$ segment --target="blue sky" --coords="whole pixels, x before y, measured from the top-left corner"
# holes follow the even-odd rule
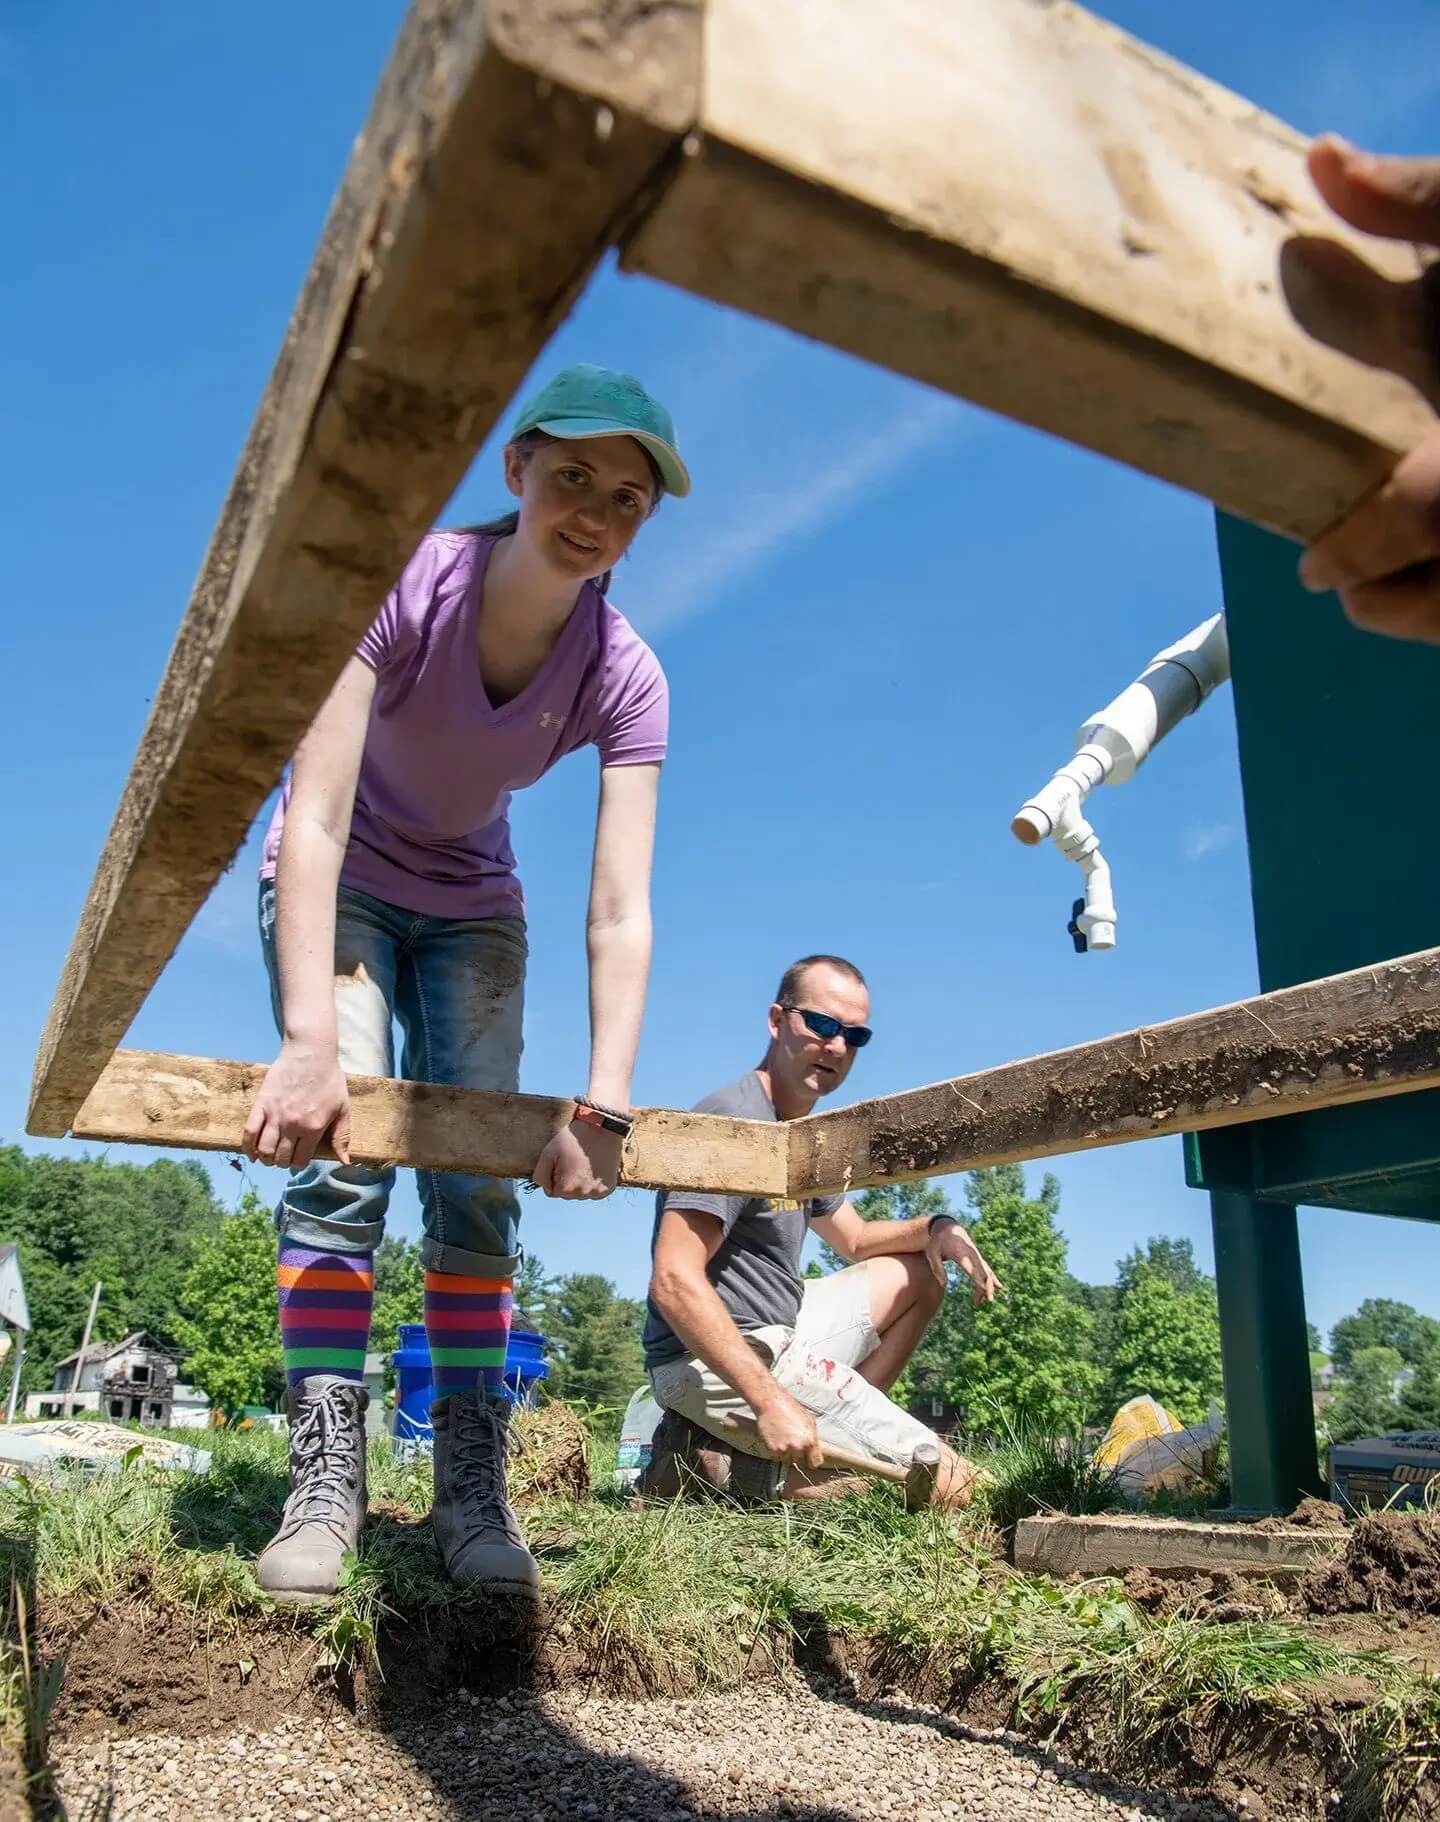
[[[664,786],[656,884],[657,950],[636,1098],[684,1106],[758,1059],[764,1009],[783,963],[809,948],[852,954],[872,980],[877,1039],[851,1076],[854,1096],[886,1092],[1233,999],[1256,984],[1229,692],[1174,735],[1135,782],[1095,801],[1121,904],[1121,946],[1108,957],[1074,958],[1062,929],[1076,882],[1055,853],[1022,850],[1006,832],[1014,807],[1064,759],[1075,724],[1127,682],[1148,656],[1220,605],[1211,515],[1204,503],[779,331],[647,282],[603,273],[541,363],[586,359],[637,370],[674,411],[697,490],[646,528],[614,596],[659,651],[671,677],[675,737]],[[19,2],[0,21],[0,143],[11,184],[9,267],[0,294],[0,468],[9,520],[2,660],[12,681],[0,752],[11,830],[0,890],[8,952],[0,1065],[0,1136],[20,1139],[31,1059],[63,955],[153,691],[338,176],[403,10],[395,0],[254,0],[244,9]],[[1219,1],[1205,8],[1113,3],[1098,10],[1308,130],[1332,127],[1388,150],[1440,147],[1440,19],[1418,0],[1388,4],[1384,31],[1342,0]],[[517,803],[514,829],[530,906],[532,956],[524,1087],[562,1093],[582,1085],[586,1056],[583,908],[596,777],[582,756]],[[224,879],[135,1024],[129,1042],[192,1053],[265,1059],[275,1046],[253,926],[253,852]],[[1149,1233],[1187,1234],[1210,1259],[1207,1201],[1183,1186],[1179,1143],[1161,1141],[1056,1160],[1073,1270],[1097,1280]],[[1367,1295],[1398,1295],[1440,1314],[1440,1236],[1426,1226],[1306,1211],[1302,1224],[1310,1314],[1325,1328]],[[551,1269],[600,1270],[638,1294],[646,1269],[648,1201],[633,1193],[594,1206],[525,1201],[525,1242]],[[473,520],[500,504],[498,454],[485,448],[445,519]],[[398,1232],[416,1233],[419,1213],[408,1185],[393,1211]],[[241,1178],[211,1157],[220,1193],[233,1198]]]

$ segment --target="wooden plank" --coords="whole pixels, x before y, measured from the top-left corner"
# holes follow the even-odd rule
[[[1161,1574],[1223,1572],[1292,1577],[1344,1546],[1348,1534],[1342,1525],[1332,1530],[1291,1526],[1270,1531],[1245,1523],[1212,1524],[1169,1520],[1137,1519],[1101,1516],[1085,1517],[1055,1516],[1020,1520],[1015,1533],[1015,1567],[1023,1572],[1060,1577],[1070,1575],[1123,1575],[1132,1568],[1146,1568]]]
[[[1203,494],[1233,512],[1294,536],[1313,535],[1379,480],[1433,419],[1412,385],[1309,338],[1293,313],[1338,340],[1332,298],[1300,240],[1313,234],[1358,250],[1385,274],[1414,279],[1419,255],[1342,229],[1317,200],[1303,168],[1304,139],[1281,122],[1064,0],[889,0],[885,6],[836,6],[832,0],[707,0],[703,110],[696,154],[625,252],[627,265],[817,338]],[[1418,350],[1384,343],[1366,354],[1416,374]],[[1392,315],[1376,304],[1363,333],[1379,338]]]
[[[1440,948],[1247,1000],[790,1123],[790,1194],[802,1196],[1017,1161],[1284,1115],[1440,1084]]]
[[[574,1100],[431,1086],[382,1078],[351,1075],[352,1155],[355,1161],[528,1178],[545,1143],[573,1118]],[[237,1152],[247,1117],[268,1065],[132,1050],[117,1051],[74,1120],[76,1137]],[[786,1193],[787,1147],[784,1125],[663,1109],[641,1109],[620,1178],[625,1185],[782,1196]]]
[[[695,109],[700,18],[693,0],[622,0],[597,11],[554,0],[418,0],[405,25],[336,200],[188,607],[75,935],[37,1059],[28,1130],[62,1134],[249,826],[366,624],[599,258],[662,179]]]

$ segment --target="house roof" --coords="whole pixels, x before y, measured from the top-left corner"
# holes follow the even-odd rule
[[[104,1341],[92,1342],[85,1352],[83,1365],[108,1360],[117,1354],[132,1349],[141,1348],[149,1352],[164,1354],[168,1351],[160,1347],[146,1332],[136,1331],[117,1341]],[[79,1357],[78,1348],[56,1363],[56,1368],[74,1365]]]

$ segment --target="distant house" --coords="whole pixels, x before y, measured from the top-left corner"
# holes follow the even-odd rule
[[[76,1386],[77,1350],[56,1364],[51,1390],[26,1397],[26,1417],[61,1417],[89,1411],[109,1420],[129,1420],[166,1428],[173,1422],[178,1367],[173,1356],[144,1332],[136,1332],[118,1341],[92,1343],[85,1351]]]

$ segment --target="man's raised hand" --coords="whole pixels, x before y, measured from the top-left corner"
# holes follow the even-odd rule
[[[932,1270],[941,1284],[946,1281],[946,1261],[955,1263],[971,1280],[972,1305],[978,1306],[994,1301],[1004,1288],[964,1225],[958,1221],[937,1222],[927,1241],[926,1254]]]

